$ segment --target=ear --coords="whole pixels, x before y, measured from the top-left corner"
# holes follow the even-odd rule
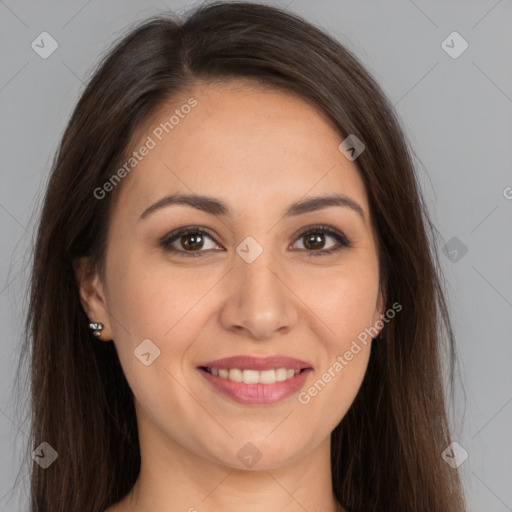
[[[89,258],[85,257],[81,257],[74,260],[73,264],[81,302],[90,322],[102,323],[104,327],[98,339],[104,341],[109,341],[113,338],[105,294],[103,284],[96,270],[92,268]]]

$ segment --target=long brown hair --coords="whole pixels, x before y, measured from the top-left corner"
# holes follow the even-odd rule
[[[238,78],[296,93],[319,110],[340,134],[340,141],[354,133],[367,147],[355,162],[366,186],[372,218],[377,230],[382,285],[388,305],[397,302],[404,308],[383,330],[383,339],[373,343],[368,369],[357,397],[344,418],[332,433],[331,457],[333,493],[338,501],[350,511],[367,510],[393,512],[463,512],[464,500],[459,474],[442,460],[441,453],[451,442],[443,381],[443,353],[453,382],[455,348],[435,245],[435,234],[424,205],[406,140],[392,106],[372,77],[349,51],[319,29],[295,15],[273,7],[243,2],[216,2],[197,8],[183,22],[171,14],[158,15],[137,25],[108,52],[92,76],[71,117],[54,160],[36,236],[23,357],[30,357],[32,449],[45,441],[57,451],[58,459],[45,470],[34,462],[31,467],[31,507],[33,512],[101,512],[124,497],[133,487],[141,465],[133,397],[112,343],[101,343],[89,333],[87,317],[80,302],[73,264],[79,257],[88,256],[103,274],[106,236],[110,212],[122,183],[101,201],[92,192],[103,185],[125,161],[134,135],[163,103],[197,84]]]

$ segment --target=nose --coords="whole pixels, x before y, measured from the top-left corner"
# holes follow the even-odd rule
[[[227,295],[220,313],[220,320],[225,329],[243,334],[258,340],[263,340],[271,338],[277,334],[285,334],[297,323],[298,313],[295,303],[297,298],[289,287],[284,276],[280,275],[277,264],[269,256],[270,251],[264,251],[253,263],[248,263],[241,258],[235,258],[234,268],[228,274],[226,283]]]

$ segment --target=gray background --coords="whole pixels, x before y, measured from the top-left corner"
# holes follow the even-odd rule
[[[272,2],[305,16],[345,43],[365,64],[393,102],[415,153],[418,172],[433,222],[442,236],[440,250],[446,242],[452,255],[440,254],[460,357],[460,373],[452,408],[453,438],[468,452],[469,458],[461,465],[470,511],[501,512],[512,511],[512,389],[510,320],[512,311],[512,221],[512,4],[511,0],[449,1],[404,0],[382,1],[325,1],[288,0]],[[56,146],[90,71],[110,42],[120,36],[130,23],[169,8],[181,14],[198,2],[133,0],[125,1],[74,0],[69,2],[0,0],[1,69],[0,74],[1,143],[0,244],[0,288],[2,341],[0,348],[0,510],[26,510],[27,480],[22,469],[30,462],[31,447],[27,446],[26,395],[16,396],[14,386],[23,324],[30,251],[40,201]],[[60,46],[48,59],[42,59],[30,46],[42,31],[49,32]],[[467,50],[454,60],[440,45],[455,30],[470,44]]]

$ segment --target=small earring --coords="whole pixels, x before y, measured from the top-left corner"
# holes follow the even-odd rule
[[[101,323],[91,323],[90,322],[89,327],[92,331],[93,337],[94,335],[97,339],[101,335],[101,331],[104,329],[104,325]]]

